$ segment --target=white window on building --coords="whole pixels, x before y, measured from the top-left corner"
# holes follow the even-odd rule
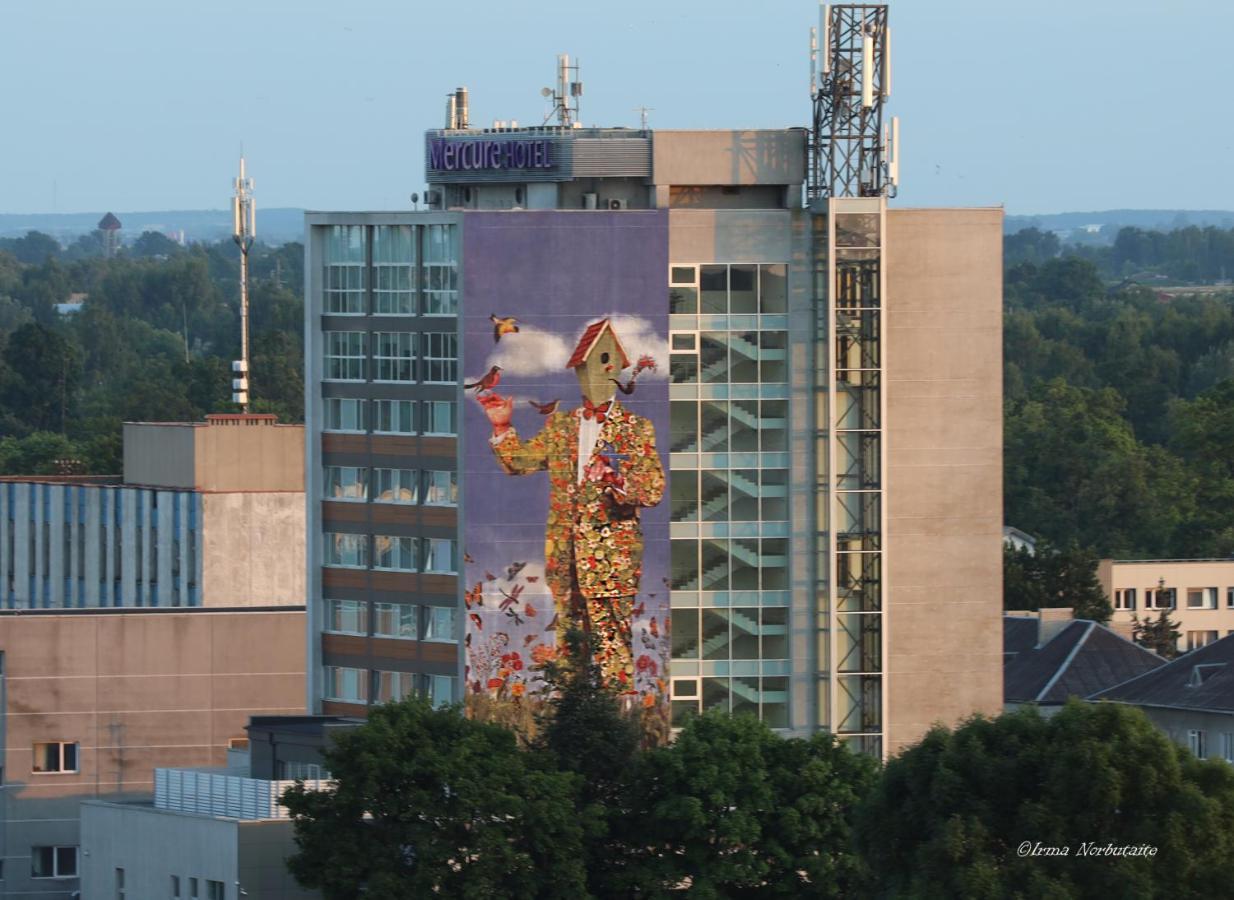
[[[374,569],[394,571],[414,572],[418,570],[417,538],[382,535],[373,535],[374,555]]]
[[[334,633],[367,635],[367,604],[362,601],[351,600],[325,599],[326,613],[325,630]]]
[[[376,690],[374,698],[376,702],[387,702],[398,701],[412,695],[415,691],[415,685],[416,677],[413,673],[378,670],[375,674]]]
[[[368,470],[360,467],[326,466],[322,495],[327,499],[350,501],[365,501],[368,495]]]
[[[1192,753],[1198,758],[1202,759],[1206,757],[1206,731],[1193,729],[1188,731],[1188,746]]]
[[[417,502],[418,488],[418,479],[416,470],[404,469],[382,469],[374,469],[374,480],[373,501],[381,503],[398,503],[413,504]]]
[[[323,687],[325,699],[347,702],[363,703],[368,701],[368,672],[364,669],[330,666],[323,666]]]
[[[376,603],[374,609],[374,636],[414,640],[419,638],[418,617],[419,607],[413,604],[393,603]]]
[[[1114,595],[1114,610],[1136,610],[1136,589],[1132,588],[1116,589]]]
[[[427,573],[453,574],[457,572],[456,551],[456,543],[453,539],[433,538],[426,538],[424,542],[425,557],[423,571]]]
[[[325,379],[333,380],[363,381],[366,377],[366,362],[367,336],[365,332],[353,331],[328,331],[323,333],[325,359]]]
[[[1174,588],[1147,588],[1144,592],[1145,604],[1144,608],[1157,610],[1164,609],[1173,609],[1175,605],[1175,598],[1176,592]]]
[[[425,487],[422,501],[425,505],[452,506],[457,505],[457,477],[454,471],[426,470],[424,474]]]
[[[445,675],[431,675],[425,676],[426,690],[427,696],[433,706],[439,707],[448,705],[454,701],[454,697],[456,677]]]
[[[367,535],[329,532],[325,532],[323,536],[324,544],[324,565],[334,567],[357,568],[367,568],[369,560],[369,544]]]
[[[325,398],[323,403],[324,421],[324,430],[329,431],[352,432],[364,432],[367,427],[365,415],[365,400],[340,398]]]
[[[456,315],[458,308],[458,228],[453,225],[429,225],[424,228],[424,252],[423,277],[425,304],[424,315]]]
[[[456,611],[454,607],[427,607],[425,641],[450,642],[458,642],[455,631]]]
[[[75,773],[79,771],[79,742],[51,741],[49,742],[37,742],[33,744],[33,757],[32,772],[37,773]]]
[[[375,433],[398,434],[413,434],[415,429],[413,419],[414,401],[404,400],[376,400],[373,428]]]
[[[31,877],[36,879],[67,878],[74,878],[78,876],[78,846],[31,846]]]
[[[1186,632],[1187,651],[1191,651],[1207,645],[1218,640],[1218,631],[1214,630],[1195,630]]]
[[[1222,734],[1222,758],[1228,762],[1234,763],[1234,732],[1226,732]]]
[[[412,226],[398,225],[375,226],[373,238],[373,283],[374,313],[386,315],[411,315],[415,313],[414,298],[416,264],[415,241]]]
[[[325,263],[323,275],[324,311],[330,314],[365,314],[366,242],[366,229],[362,226],[335,225],[326,229],[324,253]]]
[[[425,418],[424,433],[428,435],[437,435],[452,436],[457,434],[457,410],[455,401],[425,401],[424,406]]]
[[[388,382],[410,382],[415,380],[415,334],[410,332],[373,332],[374,358],[374,380]]]
[[[458,379],[458,365],[457,334],[450,332],[430,332],[423,335],[424,344],[423,361],[423,381],[427,383],[454,384]]]
[[[1218,588],[1214,587],[1204,588],[1187,588],[1187,609],[1217,609]]]

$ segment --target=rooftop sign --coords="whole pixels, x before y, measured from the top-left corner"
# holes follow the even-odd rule
[[[506,139],[502,138],[454,140],[435,138],[429,141],[429,169],[439,171],[471,171],[516,169],[520,170],[531,169],[547,170],[555,168],[550,139]]]

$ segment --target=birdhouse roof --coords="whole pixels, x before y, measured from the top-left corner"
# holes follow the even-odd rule
[[[612,328],[610,320],[605,318],[588,326],[581,337],[568,362],[566,368],[574,369],[584,364],[604,333],[610,334],[621,358],[621,369],[629,367],[631,363],[615,332]]]
[[[118,218],[113,213],[109,212],[99,221],[97,228],[101,230],[117,230],[122,227]]]

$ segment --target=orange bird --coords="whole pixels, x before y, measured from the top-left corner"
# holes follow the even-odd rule
[[[477,397],[486,391],[490,391],[498,385],[501,379],[501,367],[494,364],[489,371],[476,382],[464,385],[465,389],[475,389]]]
[[[494,326],[493,332],[494,342],[498,343],[504,334],[519,333],[520,330],[515,317],[499,317],[494,314],[490,314],[490,320]]]
[[[528,404],[537,410],[541,415],[551,415],[557,408],[560,402],[559,398],[545,403],[528,400]]]

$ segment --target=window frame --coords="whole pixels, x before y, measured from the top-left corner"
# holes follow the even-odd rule
[[[32,743],[32,752],[31,773],[42,775],[63,775],[80,774],[81,757],[79,741],[50,740],[52,741],[36,741]],[[40,757],[39,748],[55,746],[59,748],[57,753],[59,768],[51,769],[37,768]],[[66,747],[72,747],[73,768],[65,768]]]
[[[372,359],[373,381],[377,383],[400,384],[416,383],[418,379],[418,364],[416,332],[404,331],[373,331],[372,336]],[[393,338],[397,346],[393,354],[384,352],[390,348],[382,346],[383,342]],[[404,365],[406,377],[399,377],[403,372]]]
[[[80,845],[39,845],[31,847],[31,880],[61,880],[79,877],[80,867]],[[35,856],[38,851],[51,851],[52,874],[36,874],[35,865]],[[63,850],[73,850],[73,872],[60,872],[61,854]]]
[[[325,614],[323,629],[326,633],[368,636],[369,622],[368,605],[366,601],[348,599],[324,598]],[[356,630],[346,628],[343,624],[335,625],[336,622],[345,623],[347,617],[353,617],[356,625]],[[351,606],[345,610],[343,606]]]
[[[358,398],[326,397],[323,401],[322,420],[324,432],[336,433],[359,434],[366,433],[368,429],[367,414],[367,400]],[[360,428],[347,428],[331,426],[331,421],[334,417],[331,412],[332,408],[338,412],[337,418],[340,422],[344,418],[342,414],[343,404],[357,403],[357,410]]]
[[[351,331],[329,330],[323,332],[323,381],[338,382],[363,382],[367,380],[368,369],[369,331]],[[347,347],[336,347],[336,338],[340,338]],[[336,366],[346,374],[335,374]],[[358,349],[358,354],[351,352]]]
[[[458,503],[458,481],[457,472],[453,470],[446,470],[424,469],[420,505],[446,507],[456,507]],[[437,487],[434,483],[434,475],[444,475],[448,477],[450,499],[443,501],[438,501],[430,499]]]

